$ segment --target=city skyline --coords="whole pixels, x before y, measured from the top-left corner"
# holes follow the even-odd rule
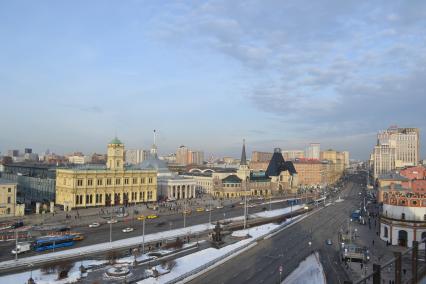
[[[425,81],[426,28],[425,5],[424,1],[385,1],[374,4],[355,1],[332,1],[313,3],[270,1],[233,2],[228,1],[186,2],[155,2],[135,1],[122,3],[101,1],[64,3],[52,1],[36,2],[8,2],[0,3],[0,35],[4,42],[0,47],[0,98],[4,106],[0,113],[2,138],[0,142],[0,152],[30,147],[39,152],[49,149],[61,153],[77,151],[105,153],[107,142],[116,135],[125,143],[127,149],[138,148],[148,149],[152,143],[152,129],[159,129],[158,143],[160,153],[174,152],[181,144],[205,151],[207,157],[212,154],[238,157],[243,137],[247,140],[247,150],[270,151],[275,147],[304,150],[310,142],[320,142],[323,149],[349,150],[352,158],[367,160],[378,131],[393,125],[420,128],[420,141],[425,139],[423,113]],[[421,144],[420,158],[424,158],[425,146]]]

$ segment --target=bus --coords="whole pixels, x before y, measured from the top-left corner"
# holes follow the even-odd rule
[[[74,240],[75,236],[73,235],[65,235],[61,236],[58,236],[42,237],[33,242],[33,250],[38,252],[48,250],[65,247],[73,246],[74,244]]]

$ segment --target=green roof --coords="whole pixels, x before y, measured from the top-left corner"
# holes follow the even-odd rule
[[[111,141],[109,144],[124,144],[116,137],[112,140]]]

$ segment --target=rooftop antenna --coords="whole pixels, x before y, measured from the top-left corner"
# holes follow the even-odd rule
[[[154,138],[154,145],[156,145],[156,131],[154,128],[153,132]]]

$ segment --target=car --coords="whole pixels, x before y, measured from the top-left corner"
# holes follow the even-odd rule
[[[206,210],[204,211],[208,212],[213,211],[213,208],[206,208]]]
[[[128,216],[129,214],[126,212],[122,213],[117,214],[118,219],[119,218],[123,218]]]
[[[122,232],[127,233],[134,231],[134,228],[130,227],[126,227],[128,228],[124,228],[122,231]]]
[[[89,227],[92,228],[96,228],[100,226],[100,224],[96,222],[89,224]]]
[[[148,215],[147,218],[148,219],[153,219],[158,218],[158,216],[154,214],[150,214],[152,215]]]
[[[239,202],[240,205],[244,205],[246,203],[242,202]]]
[[[196,208],[196,211],[199,212],[203,212],[206,210],[204,208],[200,207]]]
[[[248,207],[251,208],[255,207],[257,205],[253,204],[249,204]]]
[[[186,215],[187,215],[191,214],[191,210],[189,209],[187,209],[182,212],[182,213]]]
[[[116,219],[111,219],[106,222],[109,224],[114,224],[118,222]]]
[[[220,205],[215,207],[218,209],[221,209],[225,207],[221,205]]]
[[[326,242],[327,245],[332,245],[332,240],[331,239],[327,239]]]
[[[137,217],[137,220],[143,221],[146,217],[143,215],[141,215]]]

